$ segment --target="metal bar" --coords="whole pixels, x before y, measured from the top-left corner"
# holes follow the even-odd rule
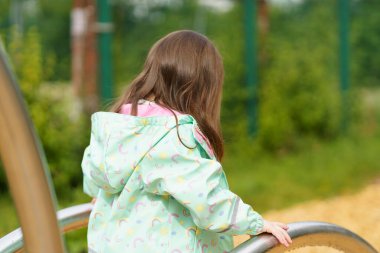
[[[10,191],[16,207],[17,213],[25,238],[25,247],[28,252],[52,252],[61,253],[65,252],[64,248],[63,239],[60,234],[58,223],[56,217],[56,198],[49,173],[47,164],[42,147],[36,135],[31,121],[29,117],[14,75],[12,73],[6,58],[5,51],[0,43],[0,92],[1,96],[0,103],[0,154],[4,165],[5,171],[9,184]]]
[[[243,243],[234,249],[231,253],[261,253],[265,252],[272,253],[277,253],[294,250],[294,249],[309,246],[326,246],[340,250],[347,253],[377,253],[377,251],[367,242],[356,234],[346,229],[330,223],[310,221],[308,222],[304,222],[290,223],[288,232],[293,242],[289,248],[286,248],[280,244],[275,237],[269,234],[262,234],[251,239]]]
[[[101,101],[102,105],[112,99],[113,95],[112,65],[111,44],[112,37],[111,36],[112,28],[111,19],[111,11],[108,0],[97,0],[98,23],[98,27],[110,27],[111,29],[100,29],[98,37],[99,39],[98,46],[99,44],[99,59],[100,85]]]
[[[65,233],[79,229],[87,226],[90,213],[92,209],[93,205],[91,204],[83,204],[71,207],[58,211],[57,216],[62,232]],[[20,228],[18,228],[0,239],[0,253],[5,253],[18,252],[23,249],[23,237],[22,232]]]
[[[342,100],[342,117],[341,126],[343,130],[347,129],[349,119],[348,110],[348,92],[350,84],[349,83],[349,73],[350,75],[349,66],[349,0],[339,0],[338,10],[339,12],[339,55],[340,81],[340,85]]]
[[[378,253],[367,241],[350,231],[341,227],[330,223],[310,221],[311,222],[298,222],[289,224],[289,233],[293,241],[291,247],[285,248],[279,244],[277,240],[272,235],[266,234],[262,234],[247,241],[235,248],[231,253],[260,253],[264,252],[273,253],[277,253],[307,246],[328,246],[349,253]],[[92,209],[92,204],[82,204],[58,211],[58,218],[61,225],[61,228],[64,233],[84,227],[88,224],[88,218]],[[0,253],[12,253],[21,251],[23,246],[22,233],[20,229],[17,229],[0,239]]]
[[[245,48],[246,70],[246,79],[248,95],[248,111],[247,109],[248,117],[248,132],[251,136],[256,134],[257,130],[257,81],[257,64],[257,56],[256,52],[257,48],[256,43],[256,0],[244,0],[244,16],[245,38]]]

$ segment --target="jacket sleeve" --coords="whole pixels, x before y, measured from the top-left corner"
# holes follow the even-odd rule
[[[175,128],[149,153],[148,159],[144,159],[147,164],[141,165],[141,176],[143,184],[145,190],[152,193],[162,195],[171,195],[180,203],[189,210],[196,225],[200,228],[230,235],[243,234],[248,234],[255,235],[261,233],[263,226],[263,219],[261,215],[253,210],[251,206],[245,203],[235,194],[229,190],[221,164],[219,162],[204,155],[204,151],[195,138],[190,125],[182,125],[179,129],[179,134],[183,142],[190,147],[196,147],[192,149],[186,147],[179,141]]]
[[[88,160],[88,158],[90,155],[90,147],[85,148],[84,157],[82,161],[83,181],[83,189],[84,193],[85,193],[91,197],[97,197],[98,193],[100,188],[90,179],[90,175],[87,171],[90,165],[90,160]]]
[[[83,191],[91,197],[97,197],[99,190],[103,187],[95,182],[101,182],[106,180],[98,171],[104,169],[103,160],[103,156],[104,146],[103,141],[99,133],[98,122],[95,116],[92,116],[92,122],[90,142],[89,146],[85,149],[81,165],[83,174]]]

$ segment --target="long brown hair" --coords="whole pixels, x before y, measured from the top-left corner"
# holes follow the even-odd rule
[[[218,51],[207,37],[193,31],[185,30],[173,32],[156,42],[150,50],[141,73],[135,78],[127,88],[125,92],[112,106],[110,111],[119,112],[123,104],[128,103],[132,103],[132,115],[137,115],[137,104],[140,99],[148,99],[154,96],[154,102],[166,108],[183,113],[192,115],[197,122],[202,132],[207,138],[218,160],[221,161],[224,151],[220,123],[220,112],[223,80],[224,74],[222,59]]]

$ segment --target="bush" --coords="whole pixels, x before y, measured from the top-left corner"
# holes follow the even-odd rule
[[[260,92],[259,135],[259,139],[264,146],[270,148],[279,148],[285,146],[291,146],[294,139],[303,135],[313,135],[317,137],[328,137],[335,136],[339,130],[341,116],[340,113],[340,94],[338,84],[336,78],[327,71],[324,62],[323,56],[317,48],[302,48],[296,44],[288,44],[282,43],[281,47],[274,45],[272,49],[272,59],[263,77]]]
[[[315,2],[308,3],[314,8],[277,13],[273,13],[271,24],[275,27],[268,36],[267,43],[264,48],[267,56],[265,64],[262,65],[260,85],[259,104],[259,142],[265,147],[272,150],[282,148],[293,148],[298,140],[307,137],[325,138],[337,136],[340,131],[341,116],[341,94],[339,88],[339,81],[337,45],[338,36],[337,32],[334,8],[330,8],[325,1]],[[321,25],[321,20],[325,23],[332,22],[328,27]],[[286,25],[283,24],[282,20],[287,20]],[[319,39],[323,37],[323,42]]]
[[[82,182],[82,174],[80,166],[84,148],[88,144],[89,136],[88,126],[81,112],[81,106],[72,93],[71,87],[67,85],[47,84],[42,84],[43,75],[45,68],[42,64],[40,37],[37,29],[31,28],[26,33],[24,38],[14,30],[8,47],[9,54],[31,117],[37,132],[41,140],[47,159],[57,194],[58,198],[65,198],[70,196],[72,187],[80,186]],[[0,190],[6,190],[4,175],[0,175]]]

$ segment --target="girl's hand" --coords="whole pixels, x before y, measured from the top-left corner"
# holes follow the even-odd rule
[[[93,198],[91,202],[91,204],[93,204],[94,205],[96,201],[96,198]]]
[[[264,221],[263,232],[265,232],[273,234],[278,240],[278,241],[286,247],[290,247],[289,246],[292,242],[292,241],[286,230],[288,230],[288,226],[286,224],[278,222],[273,222],[265,220]]]

